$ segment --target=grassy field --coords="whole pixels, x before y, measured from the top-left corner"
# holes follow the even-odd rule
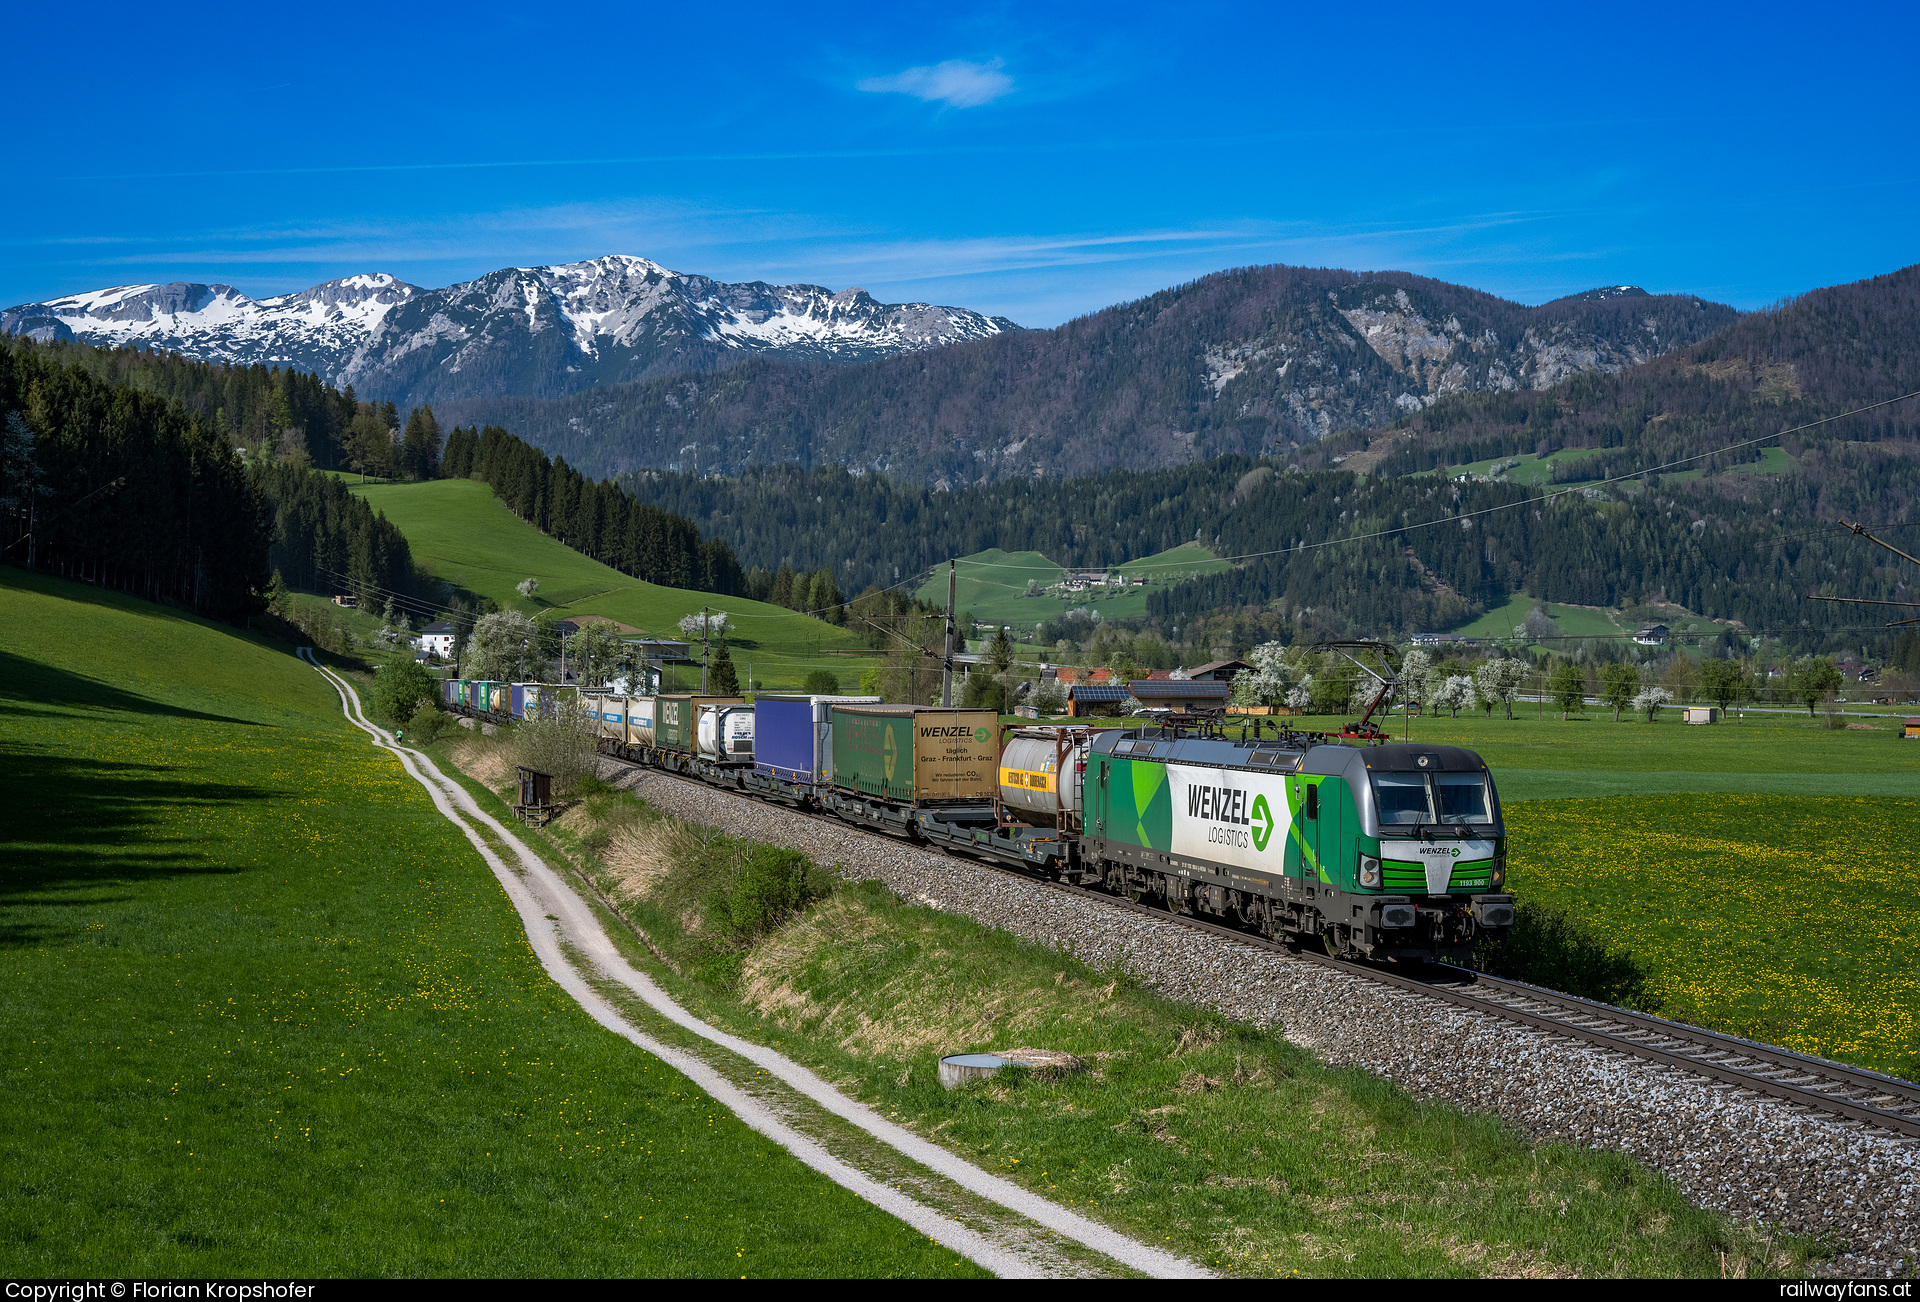
[[[1007,623],[1018,631],[1030,632],[1033,625],[1079,608],[1094,609],[1107,619],[1144,615],[1151,585],[1177,582],[1193,575],[1232,568],[1197,543],[1184,545],[1111,568],[1148,579],[1147,586],[1102,587],[1064,596],[1055,592],[1031,597],[1025,595],[1029,580],[1038,580],[1043,588],[1056,583],[1065,571],[1056,563],[1036,552],[1007,552],[995,548],[960,559],[956,589],[956,609],[987,623]],[[917,592],[918,599],[945,605],[947,576],[942,567]]]
[[[663,818],[627,793],[603,793],[570,812],[550,835],[646,933],[651,948],[633,957],[707,1019],[801,1059],[888,1115],[998,1173],[1119,1227],[1238,1276],[1713,1275],[1722,1267],[1759,1274],[1794,1269],[1805,1245],[1771,1244],[1687,1204],[1666,1180],[1611,1154],[1526,1143],[1497,1122],[1419,1103],[1366,1072],[1327,1069],[1279,1037],[1154,996],[1123,978],[954,915],[901,902],[875,883],[839,888],[811,911],[717,963],[709,897],[728,883],[750,847],[716,832]],[[1077,1054],[1090,1069],[1062,1076],[1010,1076],[988,1085],[948,1092],[935,1081],[940,1053],[1038,1044]],[[466,737],[455,744],[475,772],[502,772],[487,743]]]
[[[1565,635],[1629,638],[1638,625],[1632,627],[1609,612],[1592,608],[1545,603],[1547,611]],[[1502,606],[1488,611],[1466,625],[1449,631],[1472,637],[1510,637],[1537,603],[1535,599],[1524,594],[1517,594]]]
[[[1920,1080],[1920,913],[1913,901],[1920,878],[1906,849],[1920,833],[1920,800],[1801,793],[1792,799],[1752,794],[1624,795],[1606,800],[1533,801],[1508,807],[1513,889],[1523,897],[1556,904],[1619,939],[1652,968],[1663,1014]]]
[[[661,636],[676,637],[678,620],[707,606],[727,611],[739,629],[728,641],[743,682],[749,669],[772,690],[797,688],[808,671],[825,667],[852,679],[878,658],[847,631],[777,606],[646,584],[567,548],[514,516],[484,484],[467,479],[354,486],[354,491],[403,530],[418,565],[508,608],[561,617],[598,614]],[[540,587],[534,599],[521,598],[515,587],[528,577],[539,578]]]
[[[1775,476],[1793,473],[1797,464],[1794,458],[1780,447],[1769,447],[1763,450],[1761,458],[1755,462],[1747,462],[1718,473],[1737,475],[1758,475]],[[1694,481],[1703,477],[1707,472],[1697,469],[1689,471],[1666,473],[1659,476],[1661,483]]]
[[[18,792],[0,877],[0,970],[8,1011],[0,1023],[0,1272],[10,1276],[531,1275],[948,1274],[973,1268],[774,1149],[664,1065],[598,1027],[547,979],[492,874],[395,761],[345,724],[334,693],[282,646],[108,593],[0,568],[0,757]]]
[[[1534,486],[1546,486],[1550,484],[1553,466],[1577,464],[1595,455],[1596,449],[1564,449],[1541,457],[1530,453],[1507,457],[1492,458],[1448,467],[1443,473],[1449,478],[1464,474],[1482,477],[1488,475],[1495,464],[1509,466],[1500,473],[1509,482]],[[1567,487],[1570,483],[1553,487]]]

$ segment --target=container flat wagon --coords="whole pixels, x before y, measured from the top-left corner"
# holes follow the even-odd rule
[[[753,767],[744,780],[746,788],[766,797],[801,806],[811,806],[830,784],[833,751],[832,708],[837,705],[879,705],[878,696],[798,695],[760,695],[755,702],[755,742]]]
[[[831,708],[832,756],[829,785],[819,798],[823,806],[845,819],[905,834],[924,823],[990,827],[995,821],[1000,722],[994,711],[902,705],[836,705]]]

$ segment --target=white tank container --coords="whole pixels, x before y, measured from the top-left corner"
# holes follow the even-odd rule
[[[754,724],[754,707],[750,705],[715,705],[701,707],[697,723],[696,740],[700,756],[712,760],[751,760],[753,756]]]
[[[624,739],[627,708],[626,698],[618,695],[599,695],[586,698],[594,712],[598,721],[597,734],[602,738],[618,741]]]

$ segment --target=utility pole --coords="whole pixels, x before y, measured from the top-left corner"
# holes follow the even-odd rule
[[[955,624],[954,617],[957,563],[950,559],[948,594],[945,617],[945,632],[943,666],[942,707],[952,707],[952,686]]]
[[[708,671],[708,659],[710,628],[710,623],[707,612],[708,608],[703,605],[702,612],[702,633],[703,645],[701,691],[703,695],[708,694],[709,690]]]

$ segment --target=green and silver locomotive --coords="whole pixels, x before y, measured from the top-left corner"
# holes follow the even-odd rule
[[[1471,751],[1448,746],[1395,744],[1351,745],[1308,737],[1240,740],[1157,729],[1100,732],[1090,740],[1085,778],[1083,865],[1097,864],[1105,886],[1137,900],[1155,898],[1174,911],[1217,916],[1277,938],[1316,944],[1333,954],[1412,961],[1463,957],[1478,936],[1500,936],[1514,921],[1513,897],[1505,893],[1505,838],[1496,788],[1484,763]]]

